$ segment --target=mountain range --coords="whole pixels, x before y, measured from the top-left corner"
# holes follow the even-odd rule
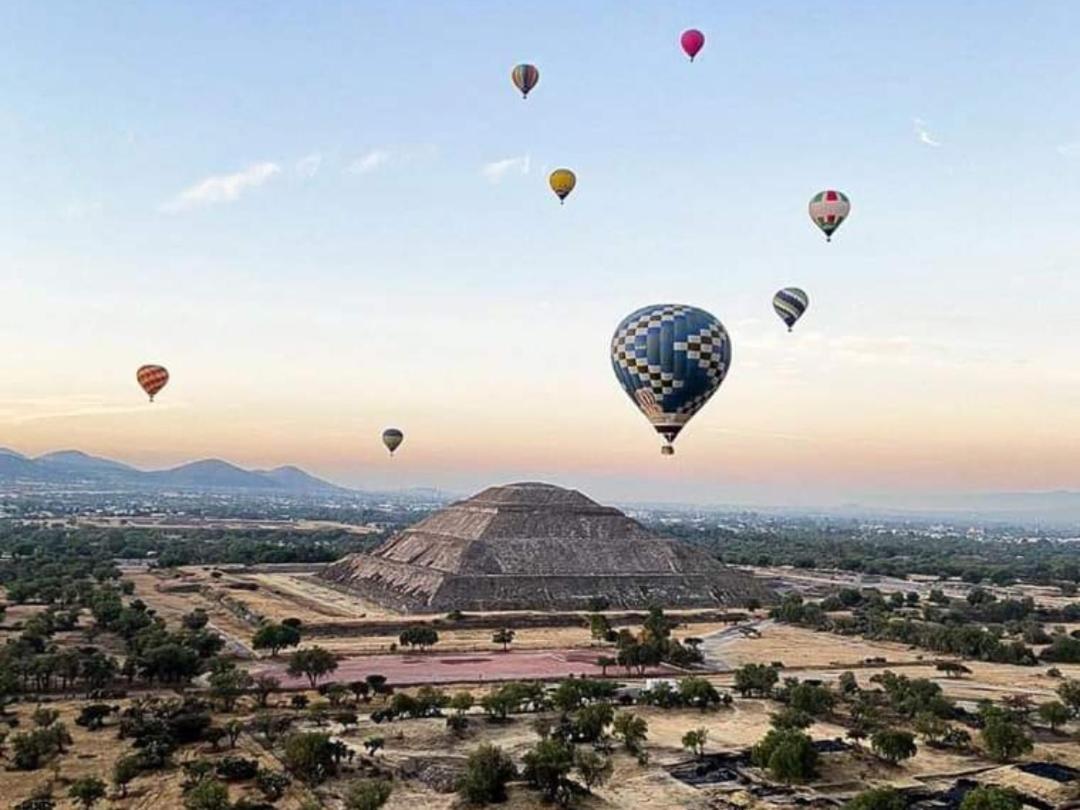
[[[247,470],[220,459],[206,459],[163,470],[144,471],[120,462],[94,456],[75,450],[57,451],[32,458],[6,448],[0,448],[0,484],[43,484],[130,489],[235,490],[275,492],[298,494],[344,494],[351,491],[315,477],[294,466],[283,466],[268,470]]]

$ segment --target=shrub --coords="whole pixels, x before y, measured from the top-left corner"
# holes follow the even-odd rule
[[[772,729],[766,735],[752,750],[752,761],[754,765],[766,769],[775,780],[786,782],[804,781],[815,776],[818,756],[809,736],[799,731],[779,729]]]
[[[351,784],[345,798],[345,807],[349,810],[377,810],[383,806],[392,794],[393,785],[391,781],[379,779],[361,779]]]
[[[215,764],[215,773],[225,781],[242,781],[255,778],[259,770],[257,760],[237,757],[226,757]]]
[[[1023,803],[1018,794],[1013,789],[988,786],[979,786],[970,791],[961,802],[959,810],[1021,810]]]
[[[865,790],[844,805],[844,810],[906,810],[908,804],[906,798],[898,791],[890,787]]]
[[[882,729],[872,735],[871,740],[872,749],[878,756],[894,765],[903,760],[913,757],[917,750],[913,735],[909,732],[892,729]]]
[[[506,784],[517,776],[517,771],[511,759],[497,747],[492,745],[482,745],[470,754],[464,771],[457,784],[457,791],[468,802],[475,804],[499,803],[507,800]]]

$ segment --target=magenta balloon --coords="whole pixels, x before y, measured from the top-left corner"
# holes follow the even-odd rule
[[[696,29],[687,29],[681,36],[680,40],[682,48],[692,61],[704,46],[705,40],[704,34],[700,31]]]

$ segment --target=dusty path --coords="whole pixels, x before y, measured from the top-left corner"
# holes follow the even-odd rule
[[[701,650],[705,659],[705,666],[715,672],[730,672],[737,667],[725,657],[725,653],[732,644],[744,640],[749,632],[759,632],[775,624],[772,619],[761,619],[740,625],[726,627],[704,636]]]

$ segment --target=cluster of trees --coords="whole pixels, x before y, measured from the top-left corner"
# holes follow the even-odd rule
[[[206,613],[197,610],[186,616],[178,628],[172,629],[138,598],[132,598],[133,583],[119,579],[119,573],[110,562],[76,548],[47,557],[37,552],[0,562],[0,577],[9,596],[44,604],[44,609],[23,623],[19,635],[0,648],[0,707],[17,693],[81,690],[90,695],[122,679],[129,683],[183,685],[206,670],[224,646],[224,639],[208,629]],[[104,653],[95,642],[101,633],[113,634],[123,641],[125,652],[122,661]],[[56,634],[81,630],[87,642],[82,646],[55,642]]]
[[[1004,586],[1018,580],[1045,585],[1054,584],[1070,590],[1080,583],[1080,567],[1074,548],[1049,536],[1032,542],[1029,528],[996,527],[992,535],[975,538],[959,533],[942,536],[938,531],[932,537],[915,527],[896,526],[885,530],[861,525],[858,521],[835,518],[789,520],[774,518],[767,524],[757,522],[733,529],[728,520],[723,527],[705,527],[699,524],[682,526],[666,523],[660,529],[707,550],[726,563],[740,565],[792,565],[805,568],[818,568],[821,560],[830,560],[840,570],[904,578],[916,574],[947,578],[958,577],[970,583],[990,582]]]
[[[687,638],[681,642],[671,637],[672,631],[677,623],[666,617],[661,607],[653,606],[649,611],[640,633],[636,635],[624,628],[617,631],[612,627],[607,617],[599,613],[591,614],[589,618],[591,635],[596,640],[614,644],[616,648],[616,658],[604,657],[597,660],[606,674],[607,667],[617,664],[624,667],[629,676],[635,672],[641,676],[649,668],[665,662],[681,667],[687,667],[702,661],[703,657],[699,649],[701,638]]]
[[[592,702],[582,695],[594,689],[588,686],[583,694],[567,686],[556,702],[574,709],[560,710],[556,718],[542,717],[533,726],[541,739],[523,755],[521,772],[501,749],[491,745],[480,746],[470,754],[465,771],[458,783],[457,790],[466,802],[479,805],[504,802],[507,797],[506,785],[512,780],[521,778],[532,788],[541,792],[546,800],[564,807],[569,806],[577,795],[587,793],[610,778],[613,768],[610,756],[613,740],[638,757],[640,763],[648,762],[643,747],[649,728],[644,718],[629,712],[616,712],[612,704],[603,700]]]
[[[945,611],[934,605],[925,606],[919,615],[912,615],[913,609],[905,598],[865,600],[852,608],[851,615],[831,616],[825,609],[825,602],[805,602],[797,593],[789,596],[770,614],[780,621],[846,635],[860,635],[866,638],[899,642],[938,652],[980,660],[1019,665],[1033,665],[1038,662],[1034,651],[1022,641],[1005,639],[1007,628],[1002,625],[986,625],[979,616],[983,609]],[[835,601],[841,602],[839,593]]]
[[[175,532],[143,527],[100,528],[87,526],[52,528],[14,524],[0,525],[0,557],[13,554],[16,558],[69,556],[70,551],[88,559],[150,559],[164,567],[192,565],[329,562],[347,554],[370,549],[384,538],[383,532],[361,535],[341,530],[291,531],[264,529],[204,529],[188,532],[179,538]],[[387,515],[372,512],[359,515],[362,523],[363,516],[384,521]],[[0,582],[4,575],[0,566]],[[334,520],[345,520],[341,515]]]

